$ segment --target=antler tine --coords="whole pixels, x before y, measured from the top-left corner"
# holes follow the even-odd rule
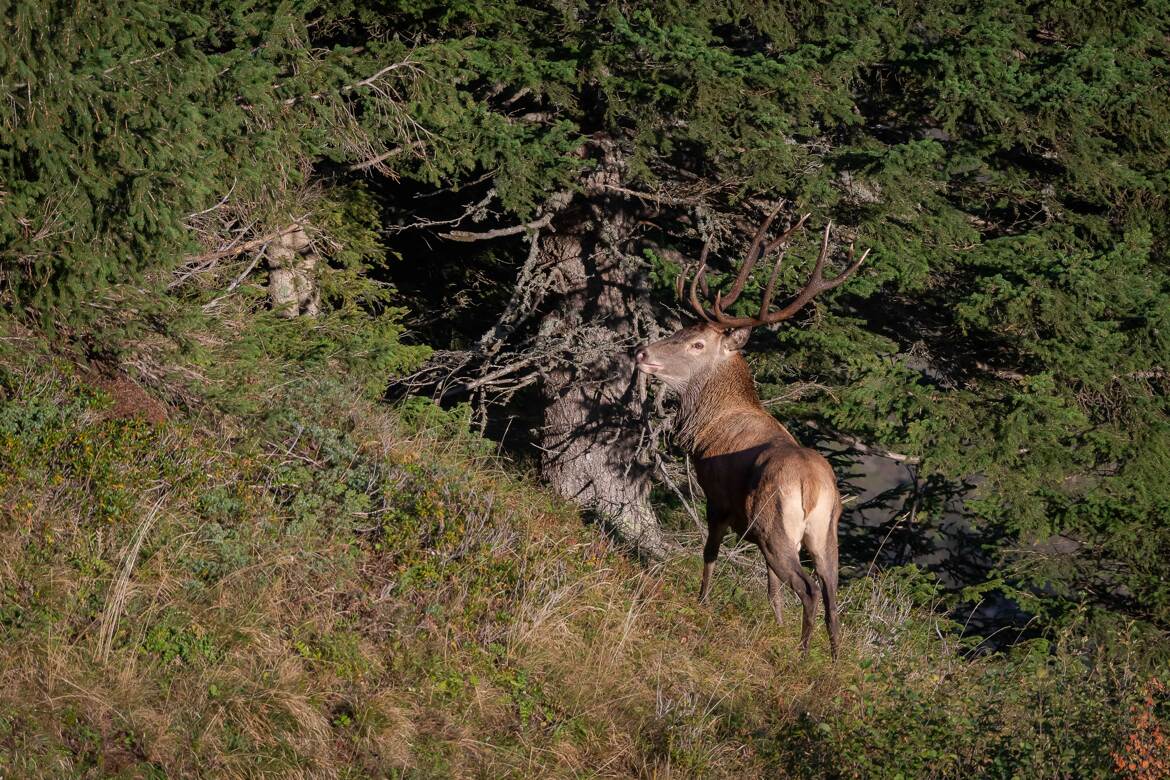
[[[696,271],[694,282],[702,282],[703,288],[703,295],[707,296],[707,278],[702,271],[707,268],[707,257],[711,249],[711,240],[707,239],[703,244],[703,248],[698,258],[697,273]],[[687,268],[685,264],[674,282],[675,295],[679,296],[680,302],[684,297],[684,290],[687,286]],[[695,305],[695,284],[691,282],[691,305]],[[694,310],[706,319],[708,318],[701,306],[696,305]]]
[[[768,250],[761,252],[770,225],[783,207],[784,203],[782,200],[763,221],[755,235],[730,291],[725,300],[717,293],[715,304],[715,311],[721,314],[723,307],[732,305],[737,299],[741,293],[748,277],[757,261]]]
[[[858,270],[867,258],[871,251],[868,247],[857,260],[853,262],[844,272],[830,280],[826,281],[822,278],[823,290],[831,290],[842,284]],[[853,244],[850,244],[847,256],[847,260],[852,260],[854,256],[855,252]]]
[[[761,311],[760,324],[773,324],[790,318],[818,294],[833,289],[842,284],[858,270],[869,254],[868,249],[842,273],[830,280],[826,280],[823,275],[823,268],[829,253],[829,240],[832,223],[830,221],[825,228],[820,251],[809,280],[791,302],[782,309],[771,313]],[[852,259],[853,249],[851,244],[848,257]]]
[[[711,243],[711,239],[707,238],[704,242],[698,262],[700,271],[697,275],[704,298],[709,295],[707,276],[705,272],[707,265],[707,258],[709,254]]]
[[[780,252],[774,265],[762,298],[759,317],[764,317],[772,302],[780,268],[784,258],[784,253]],[[810,217],[812,213],[806,213],[794,224],[780,236],[769,244],[761,254],[765,255],[787,242],[794,232],[801,228]]]
[[[761,253],[761,257],[765,256],[787,242],[796,231],[802,228],[807,221],[811,216],[811,212],[802,215],[799,220],[778,237],[768,244]]]
[[[816,283],[816,294],[833,289],[842,284],[854,273],[858,270],[868,256],[870,251],[868,248],[856,262],[852,261],[855,254],[854,244],[850,244],[847,253],[847,260],[850,264],[845,271],[830,280],[825,280],[823,274],[824,262],[828,255],[828,242],[832,224],[830,220],[826,227],[821,250],[813,272]]]
[[[706,264],[704,260],[698,267],[694,277],[691,280],[689,290],[690,303],[695,312],[707,322],[712,322],[714,321],[705,308],[698,299],[697,288],[699,279],[704,275],[706,268]]]

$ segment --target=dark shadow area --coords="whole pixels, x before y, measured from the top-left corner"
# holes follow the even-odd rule
[[[950,618],[962,626],[962,636],[982,638],[982,649],[1000,649],[1040,634],[1033,624],[1033,616],[999,591],[984,592],[976,603],[960,601],[954,596],[965,588],[985,583],[993,577],[998,563],[991,552],[997,547],[993,529],[979,529],[965,507],[965,501],[978,486],[978,481],[950,481],[935,475],[920,479],[914,464],[853,450],[833,439],[820,436],[805,441],[832,462],[842,494],[849,497],[839,525],[839,549],[842,582],[867,577],[880,570],[912,564],[934,576],[944,594],[952,594],[947,605]]]

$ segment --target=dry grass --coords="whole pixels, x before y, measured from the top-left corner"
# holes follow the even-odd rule
[[[148,423],[112,418],[67,376],[52,377],[39,369],[7,377],[19,414],[0,416],[0,574],[5,585],[0,624],[0,775],[78,777],[633,777],[866,776],[885,761],[937,767],[936,776],[978,775],[1001,732],[1029,727],[1027,701],[972,697],[985,676],[1017,673],[963,658],[939,621],[913,605],[910,591],[895,579],[868,579],[845,588],[842,660],[833,665],[821,630],[808,659],[797,654],[798,619],[777,627],[765,600],[763,570],[723,564],[709,606],[697,605],[698,550],[646,570],[565,507],[468,442],[425,428],[407,429],[393,413],[325,386],[290,391],[279,426],[253,420]],[[992,701],[1018,721],[986,720],[979,708]],[[945,760],[916,757],[949,734]]]

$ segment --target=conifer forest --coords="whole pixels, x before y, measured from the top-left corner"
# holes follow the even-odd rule
[[[0,778],[1170,778],[1170,2],[810,0],[403,0],[13,0],[0,18]]]

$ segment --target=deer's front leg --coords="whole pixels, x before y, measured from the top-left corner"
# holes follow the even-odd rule
[[[708,512],[708,534],[703,553],[704,563],[699,598],[700,603],[705,603],[708,599],[712,572],[724,537],[729,526],[720,514],[713,512],[709,507]]]

